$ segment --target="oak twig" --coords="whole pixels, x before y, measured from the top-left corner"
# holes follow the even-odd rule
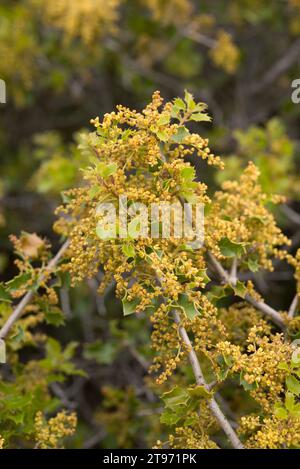
[[[32,290],[28,291],[18,304],[3,326],[0,331],[0,339],[5,338],[11,328],[21,315],[24,309],[30,302],[34,296],[34,292]],[[67,240],[62,246],[55,256],[52,258],[41,274],[38,280],[39,285],[44,279],[46,273],[51,271],[57,264],[69,246],[69,240]]]

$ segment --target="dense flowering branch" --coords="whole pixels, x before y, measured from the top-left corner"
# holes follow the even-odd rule
[[[196,354],[188,335],[186,329],[182,326],[179,313],[176,311],[174,311],[174,319],[178,327],[179,333],[183,341],[186,345],[188,349],[188,355],[193,371],[197,385],[202,386],[207,390],[209,390],[209,387],[204,378],[202,370]],[[236,449],[244,449],[243,445],[218,405],[213,397],[208,404],[211,411],[219,423],[221,427],[229,439],[232,445]]]
[[[30,303],[34,296],[34,290],[29,290],[15,308],[11,315],[10,315],[8,319],[3,326],[0,331],[0,339],[4,339],[14,324],[20,317],[25,307]],[[69,245],[68,239],[62,246],[54,257],[50,261],[48,265],[45,268],[37,281],[37,285],[41,284],[45,278],[45,274],[51,273],[58,263],[66,251]]]
[[[282,329],[285,329],[285,324],[279,312],[274,309],[262,301],[261,300],[257,300],[247,293],[244,297],[245,300],[257,309],[267,316]],[[215,257],[212,253],[209,252],[208,255],[211,262],[218,274],[222,282],[226,283],[230,285],[234,285],[232,281],[232,277],[227,273],[219,261]]]

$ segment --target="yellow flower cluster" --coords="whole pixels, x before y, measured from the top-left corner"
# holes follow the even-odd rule
[[[46,2],[38,0],[32,0],[34,4],[38,5],[42,10],[45,15],[45,19],[52,25],[63,30],[68,41],[79,36],[85,44],[89,44],[97,38],[105,36],[107,34],[111,34],[117,32],[117,21],[119,17],[119,9],[121,0],[87,0],[83,1],[77,0],[53,0],[50,2]]]
[[[207,434],[204,433],[200,427],[196,432],[194,428],[188,427],[179,427],[175,429],[175,435],[169,435],[169,444],[171,448],[176,449],[180,449],[184,448],[189,449],[218,449],[217,444],[209,438]]]
[[[233,42],[230,34],[223,30],[219,30],[217,37],[216,43],[210,52],[210,56],[216,66],[222,68],[229,74],[233,74],[237,69],[239,64],[240,56],[240,52],[237,46]]]
[[[45,449],[50,448],[61,448],[63,443],[63,439],[74,434],[76,427],[77,423],[77,419],[75,413],[68,415],[63,411],[58,413],[55,417],[51,418],[47,421],[44,418],[41,412],[37,412],[35,419],[36,445],[37,448]]]
[[[170,1],[162,0],[144,0],[142,3],[149,9],[152,15],[155,20],[160,22],[165,25],[171,24],[179,26],[185,24],[191,20],[193,12],[193,6],[191,0],[168,0]]]
[[[271,256],[277,256],[284,257],[284,251],[278,251],[277,247],[281,245],[289,245],[290,242],[287,237],[283,235],[280,229],[276,224],[274,216],[268,209],[266,205],[269,202],[277,203],[283,200],[274,196],[270,199],[262,190],[258,182],[259,172],[257,168],[253,163],[249,162],[248,166],[238,181],[227,181],[223,183],[221,191],[216,192],[213,198],[211,209],[205,218],[206,245],[218,258],[223,259],[218,244],[222,238],[227,237],[230,241],[244,245],[246,256],[252,255],[260,266],[268,270],[273,270]]]
[[[270,412],[284,390],[284,382],[287,372],[278,368],[279,364],[290,359],[292,350],[290,344],[285,342],[282,334],[271,335],[266,333],[266,328],[265,321],[262,321],[250,329],[245,351],[239,346],[231,343],[227,341],[219,342],[216,347],[216,353],[219,353],[226,357],[230,357],[232,364],[230,372],[240,374],[249,387],[249,391],[252,397],[261,405],[265,412]]]
[[[300,443],[300,418],[290,418],[286,420],[280,420],[273,416],[261,419],[260,421],[259,416],[250,415],[241,418],[240,433],[247,435],[246,446],[247,448],[276,449],[284,449],[288,447],[298,446]]]

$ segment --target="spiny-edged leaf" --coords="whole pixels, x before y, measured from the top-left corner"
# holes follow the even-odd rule
[[[12,300],[11,296],[5,287],[3,283],[0,283],[0,301],[5,302],[11,302]]]
[[[195,175],[195,170],[193,167],[187,166],[182,169],[181,169],[180,173],[181,177],[187,181],[192,181],[195,179],[196,173]]]
[[[199,401],[204,398],[205,399],[210,398],[212,397],[212,393],[206,389],[205,388],[204,386],[194,386],[196,387],[192,387],[188,388],[188,392],[192,399],[195,400]]]
[[[290,370],[288,363],[284,362],[280,362],[278,366],[279,369],[287,371],[291,371]]]
[[[167,142],[169,138],[169,136],[167,132],[161,129],[160,129],[155,132],[155,133],[159,140],[163,142]]]
[[[177,424],[184,415],[186,412],[186,407],[184,406],[178,406],[176,410],[175,411],[171,409],[167,408],[164,411],[161,415],[160,420],[161,423],[170,426]]]
[[[300,403],[296,403],[298,404],[295,404],[293,408],[290,412],[292,416],[296,418],[300,418]]]
[[[0,363],[6,363],[6,345],[4,340],[2,339],[0,339]]]
[[[253,272],[257,272],[259,270],[259,266],[258,259],[254,258],[249,258],[246,262],[250,271]]]
[[[198,122],[204,121],[211,122],[212,118],[208,115],[206,113],[202,113],[200,112],[198,113],[193,113],[190,118],[190,120]]]
[[[247,291],[247,289],[243,282],[242,282],[238,280],[235,285],[232,286],[233,289],[236,295],[242,298],[245,298]]]
[[[279,403],[274,405],[274,415],[279,419],[283,419],[281,420],[287,419],[288,415],[288,413],[286,409]]]
[[[13,279],[7,282],[6,285],[9,291],[14,291],[19,289],[23,286],[27,284],[27,283],[32,277],[32,273],[28,273],[30,272],[26,273],[20,274]]]
[[[174,102],[174,106],[175,106],[181,110],[185,110],[186,106],[185,102],[180,98],[178,97],[179,98],[175,98]]]
[[[295,397],[293,393],[289,392],[287,392],[285,396],[285,406],[287,410],[292,411],[294,407],[295,403]]]
[[[286,378],[286,384],[287,388],[289,391],[297,396],[299,396],[300,394],[300,381],[295,377],[291,375]]]
[[[129,301],[125,299],[122,300],[123,308],[123,312],[124,316],[126,316],[135,313],[136,309],[140,302],[140,299],[137,299]]]
[[[196,308],[193,301],[190,300],[186,294],[180,294],[178,298],[178,304],[183,310],[187,317],[191,320],[192,320],[197,316],[199,315],[199,311]]]
[[[194,98],[192,94],[186,90],[185,91],[184,98],[187,105],[188,110],[193,111],[195,109],[196,105]]]
[[[190,134],[189,133],[188,129],[185,128],[187,127],[182,126],[178,128],[176,134],[173,135],[171,139],[172,142],[178,143],[182,143],[186,136]]]
[[[65,324],[65,319],[63,313],[60,308],[51,306],[47,312],[45,312],[45,319],[46,323],[57,327]]]
[[[242,254],[245,253],[245,249],[244,244],[230,241],[227,237],[223,237],[220,241],[219,243],[219,247],[221,252],[223,256],[228,257],[241,257]]]
[[[161,114],[157,122],[159,126],[160,125],[167,125],[170,121],[170,114],[166,113],[162,113],[164,114]]]
[[[133,245],[131,244],[123,244],[122,247],[122,251],[124,255],[128,258],[134,258],[135,256],[135,249]]]
[[[186,406],[190,398],[189,394],[185,388],[182,388],[176,385],[173,389],[163,394],[162,397],[166,407],[172,409],[176,408],[178,406]]]
[[[213,285],[207,295],[209,300],[220,299],[226,297],[230,293],[229,290],[228,286],[223,286]],[[232,289],[230,287],[230,289],[232,293]]]

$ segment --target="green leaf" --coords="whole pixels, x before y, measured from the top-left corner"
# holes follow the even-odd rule
[[[109,342],[103,343],[100,339],[98,341],[91,343],[85,345],[83,354],[85,358],[91,360],[91,359],[96,361],[100,364],[109,365],[113,362],[116,357],[119,350],[115,343]]]
[[[287,371],[290,371],[289,365],[285,362],[280,362],[278,366],[279,369]]]
[[[97,162],[96,168],[102,178],[105,179],[112,175],[117,171],[118,167],[117,163],[114,162],[114,163],[107,164],[103,162],[99,162],[98,164]]]
[[[219,247],[221,252],[223,256],[228,257],[240,257],[245,253],[245,249],[244,244],[230,241],[227,237],[223,237],[220,241],[219,243]]]
[[[190,120],[198,122],[205,121],[211,122],[212,118],[208,115],[205,113],[195,113],[191,115]]]
[[[274,415],[279,419],[286,419],[288,417],[288,413],[286,409],[278,403],[278,404],[275,405],[274,410]]]
[[[300,394],[300,381],[296,378],[293,376],[291,375],[286,378],[286,384],[287,388],[289,391],[297,396],[299,396]]]
[[[290,412],[292,416],[296,418],[300,418],[300,403],[296,403],[298,404],[295,404],[293,408]]]
[[[212,398],[212,394],[210,391],[206,390],[204,386],[195,386],[197,387],[192,387],[188,388],[188,392],[192,399],[195,400],[199,401],[202,399]]]
[[[181,176],[186,182],[193,181],[195,178],[196,177],[195,170],[193,167],[187,166],[181,170],[180,173]]]
[[[63,313],[60,308],[56,307],[50,307],[48,311],[46,312],[45,313],[45,319],[46,323],[57,327],[65,324],[65,319]]]
[[[177,129],[177,133],[172,136],[171,141],[180,144],[178,143],[182,143],[186,136],[190,134],[189,133],[188,129],[185,128],[187,127],[182,126]]]
[[[251,272],[257,272],[259,269],[258,259],[253,258],[249,258],[246,262]]]
[[[5,302],[11,302],[12,300],[11,296],[7,290],[6,289],[3,283],[0,283],[0,301]]]
[[[9,291],[15,291],[19,289],[23,286],[27,284],[30,279],[32,278],[32,274],[30,273],[24,273],[17,276],[13,279],[7,282],[6,285]]]
[[[172,426],[178,423],[178,422],[182,417],[181,411],[180,413],[175,412],[170,409],[166,408],[164,411],[161,415],[160,420],[161,423],[170,426]],[[185,407],[184,407],[182,407],[185,413],[186,409]]]
[[[128,258],[134,258],[135,256],[135,249],[133,245],[131,244],[123,244],[122,247],[122,251],[124,255]]]
[[[235,286],[234,284],[232,287],[236,295],[242,298],[245,298],[247,291],[247,289],[243,282],[242,282],[238,280]]]
[[[294,407],[295,403],[295,397],[293,393],[289,392],[287,392],[285,396],[285,406],[287,410],[292,411]]]
[[[140,299],[137,299],[129,301],[125,299],[122,300],[123,308],[123,312],[124,316],[126,316],[135,313],[136,309],[140,302]]]
[[[192,320],[197,316],[199,315],[199,311],[195,308],[194,302],[190,300],[186,294],[180,294],[178,298],[178,304],[184,312],[187,317],[191,320]]]
[[[186,406],[190,398],[189,394],[185,388],[180,388],[179,386],[175,386],[173,389],[167,392],[162,395],[162,399],[164,402],[166,407],[172,409],[176,408],[178,406]]]
[[[186,90],[185,89],[185,94],[184,98],[187,105],[188,110],[193,111],[196,107],[196,103],[195,103],[193,95]]]
[[[168,141],[169,137],[168,133],[166,131],[162,130],[157,130],[155,133],[159,140],[163,142],[164,142]]]
[[[170,120],[170,115],[166,113],[164,113],[160,115],[160,117],[157,122],[158,125],[165,125],[169,124]]]
[[[185,102],[180,98],[176,98],[175,100],[174,98],[174,103],[172,107],[171,114],[171,116],[175,118],[179,116],[180,112],[181,111],[185,111],[186,107]]]

